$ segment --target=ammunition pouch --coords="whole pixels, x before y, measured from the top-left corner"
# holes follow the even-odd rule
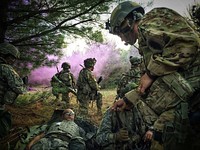
[[[178,143],[184,143],[186,139],[188,132],[189,128],[189,124],[188,109],[188,103],[186,102],[181,102],[177,107],[175,113],[175,117],[174,124],[176,131],[178,134],[177,133],[178,139]]]
[[[161,78],[169,87],[169,88],[173,90],[180,99],[184,101],[188,99],[194,92],[194,90],[191,86],[179,73],[175,72],[176,73],[172,73],[168,75],[166,75]]]
[[[175,150],[177,145],[178,145],[177,140],[177,136],[178,132],[177,134],[174,127],[174,124],[171,122],[166,122],[164,127],[162,137],[162,141],[161,141],[163,144],[164,150]]]
[[[162,138],[164,149],[165,150],[181,150],[185,147],[183,146],[186,140],[188,134],[189,128],[188,108],[188,104],[185,102],[181,102],[176,108],[175,113],[175,117],[174,122],[166,122],[163,131]]]

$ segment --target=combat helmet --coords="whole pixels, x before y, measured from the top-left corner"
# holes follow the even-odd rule
[[[132,66],[133,65],[140,64],[141,63],[140,58],[136,57],[130,56],[129,60]]]
[[[64,69],[70,69],[70,67],[71,67],[69,63],[65,62],[63,63],[62,63],[61,67]]]
[[[94,58],[88,58],[84,60],[84,66],[87,68],[94,67],[94,66],[96,63],[96,59]]]
[[[19,57],[20,59],[20,53],[17,48],[13,45],[8,43],[1,43],[0,46],[0,54],[6,55],[10,55],[13,56],[18,59]]]
[[[127,2],[123,2],[118,5],[113,11],[111,15],[110,20],[109,27],[110,33],[115,34],[116,34],[120,31],[120,27],[122,23],[125,19],[130,13],[134,13],[131,15],[133,16],[133,20],[140,20],[143,16],[145,12],[143,8],[144,7],[142,7],[138,4],[134,2],[130,1],[125,1]]]

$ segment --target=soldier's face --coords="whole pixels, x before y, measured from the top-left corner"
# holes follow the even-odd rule
[[[90,67],[92,68],[89,70],[93,71],[94,69],[94,67]]]
[[[123,29],[128,27],[130,29],[126,31],[128,32],[119,32],[118,36],[122,39],[121,40],[125,42],[125,45],[131,44],[129,45],[134,45],[136,41],[138,38],[138,34],[137,23],[133,23],[131,26],[128,22],[124,22],[121,28],[123,31]]]
[[[75,114],[73,110],[69,109],[65,110],[65,112],[63,114],[63,118],[64,120],[68,120],[69,121],[74,120]]]

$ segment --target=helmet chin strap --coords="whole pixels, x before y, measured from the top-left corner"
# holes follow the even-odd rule
[[[127,20],[127,24],[122,30],[121,28],[121,32],[125,35],[123,36],[130,36],[128,35],[130,32],[134,32],[133,27],[133,26],[135,22],[134,20]],[[125,42],[125,45],[129,45],[131,43]]]

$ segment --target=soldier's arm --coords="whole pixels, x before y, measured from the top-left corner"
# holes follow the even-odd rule
[[[71,73],[70,72],[71,75],[73,87],[75,87],[76,83],[76,80],[73,74]]]
[[[194,30],[184,17],[182,17],[172,10],[164,11],[159,16],[155,18],[150,22],[148,22],[148,15],[145,18],[142,28],[144,29],[143,36],[145,36],[146,42],[147,47],[148,45],[147,51],[144,51],[144,56],[147,69],[149,75],[157,76],[161,76],[167,74],[177,71],[177,69],[186,67],[194,60],[198,50],[199,45],[198,36]],[[160,25],[160,21],[162,16],[165,16],[165,21],[168,22],[167,24],[163,23]],[[155,9],[155,13],[159,14]],[[168,16],[175,16],[172,18]],[[176,25],[178,21],[179,25]]]
[[[94,76],[90,73],[87,74],[88,82],[92,90],[99,91],[100,89],[99,90],[99,85],[97,83],[96,78],[95,80]]]
[[[22,79],[20,77],[11,66],[5,65],[4,65],[2,69],[3,71],[2,73],[3,77],[7,79],[8,84],[12,91],[13,91],[18,94],[22,94],[22,93],[26,92],[26,88],[24,84]]]
[[[107,144],[115,143],[114,134],[113,132],[112,134],[112,130],[111,115],[112,117],[111,111],[109,108],[105,113],[100,125],[100,126],[97,132],[96,139],[98,143],[102,146],[109,145]]]
[[[33,138],[29,144],[27,145],[26,150],[30,150],[33,144],[34,144],[40,140],[40,139],[44,137],[45,133],[44,132],[40,134]]]

